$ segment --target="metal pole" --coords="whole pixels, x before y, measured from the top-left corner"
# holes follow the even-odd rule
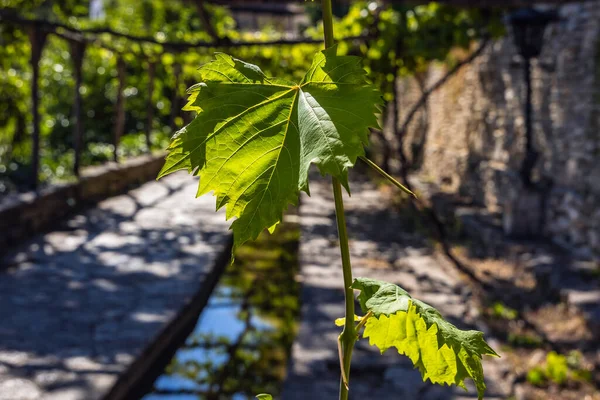
[[[171,101],[171,111],[169,120],[169,125],[172,131],[176,131],[176,117],[180,114],[179,93],[180,76],[181,74],[182,68],[180,63],[176,62],[173,66],[173,73],[175,81],[174,85],[174,89]]]
[[[40,135],[39,118],[39,98],[38,94],[39,84],[39,62],[45,42],[47,33],[34,26],[32,26],[29,32],[29,36],[31,45],[31,56],[30,61],[32,68],[31,97],[32,103],[32,120],[33,126],[31,163],[32,167],[30,182],[32,189],[36,190],[39,182]]]
[[[82,65],[85,48],[85,43],[72,41],[71,45],[72,61],[73,59],[75,81],[74,94],[74,104],[73,113],[76,120],[73,133],[74,137],[74,173],[78,178],[80,175],[80,163],[83,144],[83,123],[81,114],[82,106],[82,99],[80,89],[82,82]]]
[[[526,57],[524,59],[524,79],[526,87],[525,110],[525,154],[521,168],[520,174],[524,185],[528,187],[532,185],[532,172],[538,157],[538,155],[534,147],[533,137],[532,116],[532,100],[531,77],[531,67],[530,58]]]
[[[155,71],[156,62],[150,61],[148,67],[148,77],[149,81],[148,88],[147,114],[146,131],[146,143],[149,154],[152,151],[151,146],[151,136],[153,120],[154,111],[153,96],[154,87]]]
[[[114,161],[118,163],[118,148],[121,138],[124,133],[125,119],[125,111],[124,104],[125,100],[123,92],[125,87],[125,62],[122,56],[119,54],[117,62],[118,82],[119,80],[116,107],[116,116],[114,138]]]

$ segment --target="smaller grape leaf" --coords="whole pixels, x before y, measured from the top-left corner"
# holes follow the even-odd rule
[[[361,307],[365,313],[370,311],[373,315],[366,323],[363,337],[369,338],[369,343],[378,347],[382,353],[390,347],[396,347],[399,353],[408,356],[421,373],[424,381],[428,379],[433,383],[455,385],[465,388],[464,380],[469,377],[474,381],[478,394],[478,398],[482,399],[486,387],[484,381],[482,362],[482,355],[499,356],[485,341],[482,332],[474,330],[461,330],[445,320],[436,309],[425,303],[411,297],[409,293],[397,285],[367,278],[357,278],[351,287],[361,291],[358,297]]]

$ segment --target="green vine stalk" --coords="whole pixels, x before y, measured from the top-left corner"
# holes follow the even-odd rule
[[[348,400],[351,359],[353,350],[357,337],[354,322],[354,295],[351,287],[353,280],[348,237],[344,209],[342,190],[339,180],[334,177],[332,180],[332,184],[335,203],[336,217],[342,263],[344,284],[345,306],[345,322],[344,327],[339,339],[340,343],[341,372],[339,400]],[[325,46],[327,48],[334,46],[333,20],[331,0],[322,0],[324,36]]]

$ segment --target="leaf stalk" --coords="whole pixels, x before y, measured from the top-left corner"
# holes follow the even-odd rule
[[[389,181],[394,185],[406,193],[416,198],[417,197],[414,192],[413,192],[405,186],[400,183],[375,163],[366,157],[364,156],[360,156],[360,159],[377,172]]]

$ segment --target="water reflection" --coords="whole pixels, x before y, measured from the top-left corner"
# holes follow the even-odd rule
[[[273,235],[262,234],[257,242],[245,245],[237,251],[235,263],[228,268],[199,319],[194,331],[178,351],[163,375],[156,380],[153,392],[145,396],[142,400],[215,400],[230,399],[235,400],[252,399],[256,393],[268,392],[277,395],[286,373],[286,368],[296,330],[299,311],[299,286],[295,279],[298,269],[297,251],[299,230],[295,224],[281,224]]]

